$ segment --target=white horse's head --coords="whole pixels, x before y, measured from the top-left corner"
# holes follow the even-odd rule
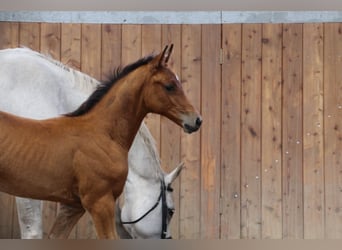
[[[154,238],[171,239],[170,222],[175,211],[174,201],[172,195],[173,193],[172,184],[179,175],[185,164],[181,163],[170,173],[164,173],[160,176],[159,183],[155,180],[153,185],[147,185],[142,189],[135,189],[135,195],[125,195],[125,202],[122,213],[119,206],[117,206],[116,221],[121,223],[121,225],[117,223],[118,232],[121,238]],[[135,186],[142,186],[142,183],[141,183]],[[133,194],[127,192],[124,194]],[[131,205],[128,208],[127,204]]]
[[[116,219],[124,224],[117,224],[117,228],[121,226],[122,235],[118,229],[118,232],[121,238],[137,238],[141,239],[150,238],[171,238],[169,225],[172,215],[175,210],[172,194],[172,190],[171,185],[180,173],[183,167],[183,162],[170,173],[165,173],[161,167],[160,159],[154,139],[146,126],[141,126],[134,140],[128,155],[129,170],[124,190],[124,202],[122,207],[121,214]]]

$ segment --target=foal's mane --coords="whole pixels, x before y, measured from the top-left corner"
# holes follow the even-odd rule
[[[98,85],[96,89],[89,97],[79,108],[72,112],[65,114],[65,116],[72,117],[80,116],[85,114],[89,112],[103,97],[119,80],[123,78],[136,69],[143,65],[145,65],[149,63],[155,56],[151,55],[150,56],[144,57],[140,59],[135,62],[124,67],[119,67],[113,70],[112,76],[110,76],[107,81],[103,81]]]

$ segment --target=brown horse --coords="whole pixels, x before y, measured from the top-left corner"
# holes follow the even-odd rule
[[[100,85],[95,91],[76,111],[57,118],[44,120],[33,120],[19,117],[0,111],[0,190],[13,195],[44,200],[56,201],[61,203],[60,211],[49,235],[53,238],[67,238],[73,227],[87,210],[91,215],[99,238],[117,238],[114,222],[114,214],[115,200],[122,192],[128,171],[127,160],[128,151],[143,119],[150,112],[157,113],[167,117],[183,128],[185,132],[190,133],[199,129],[202,121],[201,117],[184,95],[181,84],[176,76],[167,66],[172,49],[172,44],[168,50],[168,45],[159,55],[146,57],[117,71],[112,80]]]

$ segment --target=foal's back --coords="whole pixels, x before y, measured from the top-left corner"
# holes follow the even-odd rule
[[[0,112],[0,187],[2,191],[18,196],[50,200],[62,199],[67,202],[73,202],[72,194],[66,192],[64,187],[71,187],[73,176],[72,161],[78,144],[83,142],[70,139],[77,134],[72,134],[71,124],[64,118],[44,120],[34,120],[20,117],[4,112]]]

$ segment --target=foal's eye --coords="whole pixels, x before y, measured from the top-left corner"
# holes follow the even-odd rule
[[[173,84],[169,84],[164,86],[167,91],[170,92],[174,91],[175,89],[175,85]]]

